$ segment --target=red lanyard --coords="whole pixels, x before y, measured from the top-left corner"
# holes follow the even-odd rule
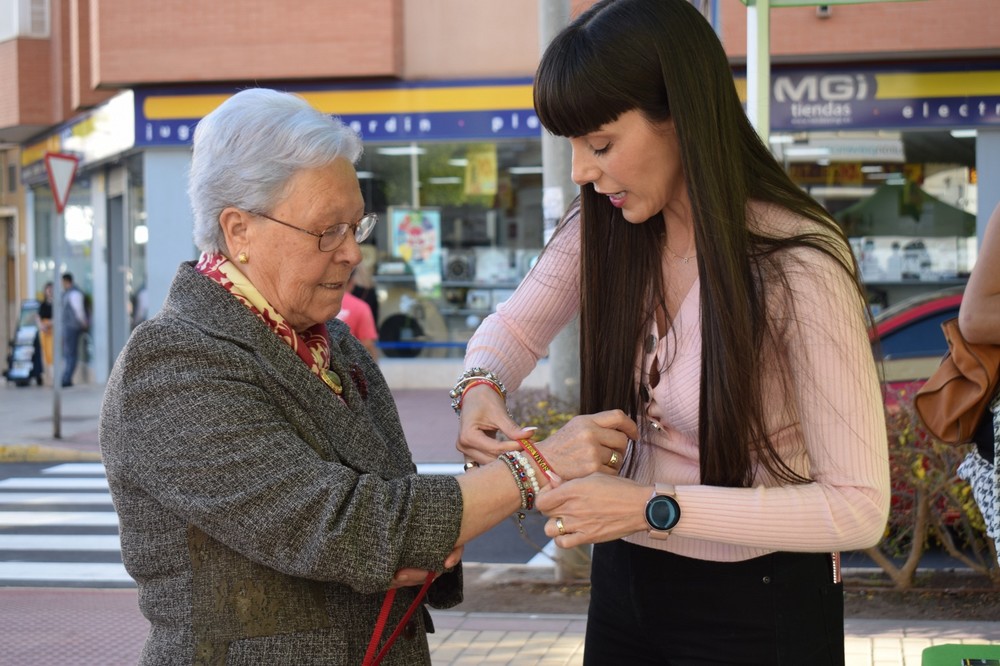
[[[395,587],[387,592],[381,608],[377,622],[367,649],[362,666],[378,666],[384,658],[390,648],[396,640],[425,595],[434,578],[434,572],[429,572],[421,589],[382,648],[376,656],[375,652],[385,627],[396,591]]]

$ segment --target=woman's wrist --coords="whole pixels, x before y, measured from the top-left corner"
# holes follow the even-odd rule
[[[464,372],[458,379],[449,394],[452,400],[451,405],[456,414],[460,416],[463,397],[466,391],[475,385],[490,384],[505,403],[507,393],[507,389],[499,377],[489,370],[479,367],[474,367]]]
[[[454,410],[457,406],[457,412],[460,416],[463,407],[470,394],[475,394],[477,401],[479,398],[488,399],[490,393],[494,394],[500,398],[501,403],[506,404],[504,394],[491,382],[484,380],[478,380],[467,383],[460,393],[456,403],[453,399],[452,406]]]
[[[543,477],[549,481],[554,481],[559,478],[548,461],[542,454],[533,440],[526,438],[517,440],[526,453],[532,464],[536,467]]]

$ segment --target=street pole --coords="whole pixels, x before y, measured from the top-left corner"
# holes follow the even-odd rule
[[[64,236],[64,213],[60,211],[55,216],[52,223],[54,227],[52,238],[52,246],[54,267],[53,284],[53,362],[53,438],[61,439],[61,380],[65,367],[66,360],[62,352],[64,315],[63,301],[64,295],[61,276],[62,272],[62,248]]]
[[[544,242],[548,244],[559,220],[571,201],[576,197],[578,190],[571,177],[572,154],[568,141],[562,137],[556,137],[543,130],[542,140]],[[549,391],[555,397],[579,410],[580,367],[579,362],[579,320],[576,316],[553,340],[549,348]],[[570,22],[570,0],[539,0],[539,31],[540,53],[544,51],[556,34]],[[555,560],[557,580],[566,581],[590,578],[591,549],[588,545],[570,549],[558,548]]]
[[[747,115],[765,144],[769,146],[770,113],[770,0],[744,0],[747,7]]]
[[[53,438],[61,439],[61,380],[66,361],[62,352],[64,337],[63,326],[64,320],[63,289],[61,276],[63,272],[62,261],[63,246],[65,242],[64,216],[66,205],[80,159],[74,155],[52,152],[47,152],[44,157],[47,174],[55,205],[55,215],[51,223],[54,228],[51,238],[54,265],[53,274],[53,358],[54,362],[53,383]]]
[[[544,242],[548,243],[559,220],[572,200],[577,196],[578,188],[571,180],[571,151],[568,141],[562,137],[556,137],[543,130],[542,143]],[[579,320],[575,318],[554,340],[549,349],[549,390],[558,399],[574,406],[579,406]],[[570,20],[570,0],[539,0],[540,48],[542,52],[554,37]]]

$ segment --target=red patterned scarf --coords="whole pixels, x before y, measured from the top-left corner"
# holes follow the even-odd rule
[[[339,396],[343,393],[342,383],[338,374],[329,369],[331,355],[329,334],[324,323],[317,324],[301,333],[295,331],[250,282],[234,263],[220,253],[203,253],[195,269],[220,285],[258,317],[281,339],[291,347],[312,372]]]

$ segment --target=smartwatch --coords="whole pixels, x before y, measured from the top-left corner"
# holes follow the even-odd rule
[[[669,536],[670,532],[678,523],[681,513],[679,505],[676,499],[674,485],[663,483],[656,483],[652,494],[646,505],[645,514],[646,521],[650,528],[648,533],[651,538],[658,539],[665,539]]]

